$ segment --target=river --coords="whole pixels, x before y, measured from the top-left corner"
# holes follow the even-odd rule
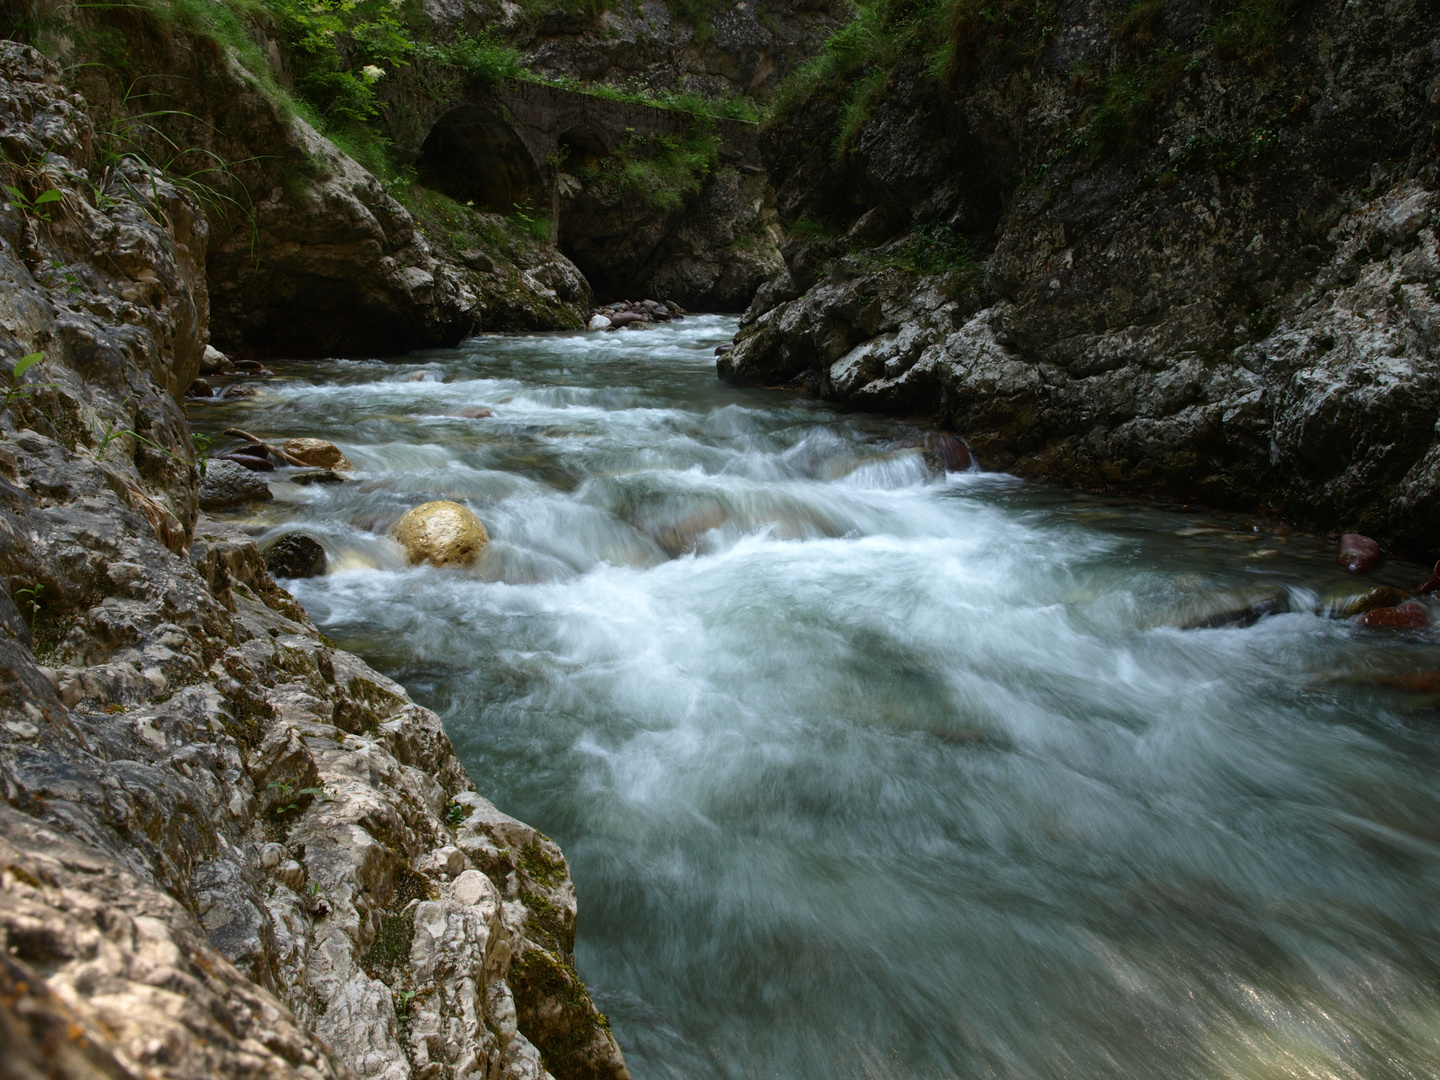
[[[192,406],[198,430],[237,425],[266,437],[313,435],[340,443],[358,472],[340,487],[273,483],[277,500],[236,516],[261,537],[302,529],[327,546],[329,574],[287,584],[328,635],[394,677],[441,715],[480,792],[564,846],[581,900],[576,962],[640,1080],[918,1078],[1412,1078],[1440,1076],[1440,742],[1436,695],[1417,692],[1406,674],[1440,667],[1430,632],[1370,631],[1316,612],[1379,581],[1413,588],[1427,571],[1397,562],[1360,581],[1333,567],[1333,545],[1244,518],[1077,494],[978,471],[937,473],[918,451],[893,446],[920,429],[776,392],[734,389],[715,380],[713,347],[733,334],[735,320],[707,315],[643,332],[486,337],[393,361],[284,362],[251,400]],[[462,500],[480,514],[494,541],[471,572],[408,567],[384,531],[405,509],[434,497]],[[1270,594],[1292,609],[1245,627],[1179,628]]]

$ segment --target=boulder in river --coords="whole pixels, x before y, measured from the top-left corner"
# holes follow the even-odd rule
[[[324,574],[326,567],[326,554],[324,548],[313,538],[301,533],[286,533],[279,538],[264,551],[264,562],[271,575],[278,578],[308,578]]]
[[[1404,603],[1408,598],[1408,594],[1401,590],[1390,586],[1377,586],[1359,595],[1344,597],[1332,604],[1327,605],[1340,618],[1351,618],[1379,608],[1395,607]]]
[[[1420,594],[1423,595],[1440,590],[1440,561],[1437,561],[1431,576],[1428,580],[1417,587],[1415,591]]]
[[[283,447],[287,454],[307,466],[324,469],[345,470],[353,469],[353,465],[338,447],[328,441],[314,438],[293,438],[285,440]]]
[[[1356,617],[1355,622],[1359,625],[1372,628],[1422,628],[1428,624],[1428,618],[1425,608],[1416,601],[1411,600],[1394,607],[1381,607],[1366,612]]]
[[[209,459],[198,493],[200,508],[207,510],[226,509],[273,498],[265,477],[233,461],[222,458]]]
[[[423,504],[406,513],[394,526],[391,534],[406,550],[410,564],[429,562],[436,566],[469,566],[490,540],[483,525],[472,511],[452,501],[441,500]]]
[[[324,469],[305,469],[292,474],[287,478],[293,483],[303,486],[308,486],[314,484],[329,485],[345,483],[345,478],[340,474],[332,470]]]
[[[223,353],[208,344],[204,349],[199,369],[201,375],[208,375],[231,374],[237,370],[232,362]]]
[[[597,313],[592,316],[587,325],[589,330],[595,331],[604,330],[610,328],[612,324],[611,319],[603,314]]]
[[[639,323],[646,320],[647,316],[638,312],[632,311],[620,311],[609,317],[611,324],[615,327],[622,328],[633,323]]]
[[[472,407],[459,410],[451,415],[461,418],[474,419],[481,419],[488,418],[493,416],[493,410],[485,407]]]
[[[933,453],[946,471],[960,472],[970,469],[972,459],[968,447],[959,437],[938,432],[897,440],[892,445],[894,449],[916,448]]]
[[[1379,545],[1376,541],[1363,535],[1354,533],[1342,535],[1336,561],[1341,566],[1353,573],[1367,572],[1374,569],[1379,563],[1382,557]]]

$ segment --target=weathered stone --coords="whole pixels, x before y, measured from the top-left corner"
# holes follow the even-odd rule
[[[311,537],[298,533],[288,533],[279,537],[265,550],[264,557],[266,568],[276,578],[306,578],[322,575],[325,571],[327,563],[326,553],[322,545]]]
[[[273,497],[267,481],[251,468],[223,457],[210,459],[199,487],[198,502],[201,508],[207,510],[229,509],[257,501],[269,500]]]
[[[470,565],[489,541],[485,528],[473,512],[457,503],[442,500],[423,504],[406,513],[394,526],[392,534],[405,549],[412,565],[427,562],[440,567]]]
[[[344,471],[352,470],[353,466],[341,450],[332,443],[325,440],[310,438],[293,438],[285,440],[282,446],[286,453],[304,465],[316,468]]]
[[[30,230],[13,201],[0,207],[0,354],[45,353],[44,380],[61,386],[84,420],[126,414],[164,454],[138,442],[106,456],[54,436],[45,414],[14,403],[0,414],[0,484],[7,500],[0,577],[42,583],[65,630],[40,668],[28,629],[5,588],[0,593],[0,916],[0,1073],[8,1077],[264,1077],[268,1080],[406,1080],[419,1074],[395,1011],[399,990],[444,983],[435,1028],[443,1061],[425,1077],[543,1078],[548,1070],[526,1032],[593,1024],[592,1006],[577,983],[562,998],[536,989],[519,1021],[509,980],[515,956],[574,934],[573,887],[563,860],[530,830],[532,851],[515,850],[499,815],[471,814],[490,831],[454,836],[446,805],[480,805],[435,714],[412,703],[397,684],[324,641],[299,605],[270,578],[253,538],[197,513],[192,444],[180,397],[194,377],[205,329],[204,220],[183,192],[127,160],[105,201],[84,180],[94,139],[83,105],[38,52],[0,43],[0,98],[6,153],[46,163],[66,197],[51,227]],[[395,898],[401,883],[444,897],[450,873],[473,850],[501,875],[466,885],[475,902],[420,916]],[[373,963],[376,934],[414,925],[412,958]],[[78,292],[31,273],[32,266],[77,266]],[[207,473],[264,481],[233,462],[211,461]],[[525,873],[537,852],[545,857],[543,886]],[[612,1041],[601,1065],[624,1068]],[[435,863],[446,872],[430,877],[412,868]],[[547,897],[543,920],[525,905]],[[145,285],[145,305],[122,295]]]
[[[612,320],[608,317],[602,314],[597,313],[591,317],[586,327],[592,331],[596,331],[608,329],[612,326]]]

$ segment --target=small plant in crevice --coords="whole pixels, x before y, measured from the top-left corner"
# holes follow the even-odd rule
[[[16,602],[26,620],[33,638],[35,632],[36,624],[36,619],[42,608],[41,597],[44,591],[44,584],[36,583],[29,587],[15,590],[13,595]]]
[[[38,220],[47,224],[51,222],[51,213],[40,208],[63,201],[65,192],[59,188],[52,187],[40,193],[33,198],[27,197],[19,187],[5,184],[3,188],[11,205],[15,206],[30,221]]]
[[[48,387],[53,384],[41,384],[27,385],[22,383],[21,379],[28,370],[44,360],[43,353],[35,352],[23,357],[13,365],[9,374],[9,384],[0,403],[0,411],[7,409],[13,404],[31,397],[36,390]]]
[[[271,817],[277,821],[286,820],[286,815],[299,813],[305,804],[298,800],[307,797],[322,797],[329,799],[329,795],[323,788],[309,787],[296,789],[293,785],[286,782],[274,782],[267,785],[267,790],[277,790],[280,798],[270,811]]]

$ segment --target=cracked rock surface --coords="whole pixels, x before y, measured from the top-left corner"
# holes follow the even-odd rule
[[[450,1078],[629,1077],[620,1052],[573,970],[575,894],[562,853],[548,839],[493,807],[473,790],[436,715],[410,701],[401,687],[325,641],[300,607],[270,577],[253,541],[199,513],[193,451],[180,397],[196,373],[206,337],[205,220],[185,193],[138,167],[127,183],[92,168],[92,132],[82,102],[59,89],[57,69],[28,48],[0,44],[0,137],[14,166],[7,180],[25,194],[0,208],[0,352],[7,361],[40,352],[0,414],[0,704],[0,1076]],[[38,195],[60,190],[41,217]]]

